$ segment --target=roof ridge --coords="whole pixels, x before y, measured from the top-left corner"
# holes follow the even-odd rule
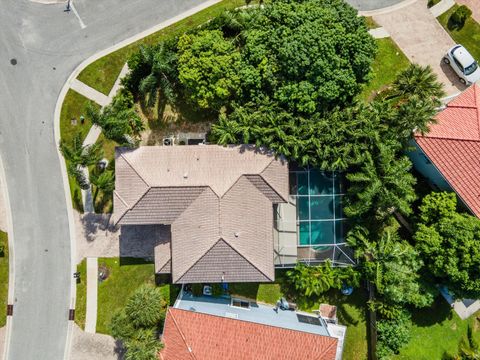
[[[480,141],[480,102],[479,100],[480,94],[478,94],[478,89],[476,84],[473,84],[474,98],[476,112],[477,128],[477,135],[479,138]]]
[[[148,186],[144,193],[140,196],[134,204],[124,212],[116,222],[116,224],[118,224],[124,216],[136,206],[145,196],[152,188]]]
[[[114,190],[114,194],[119,198],[124,205],[128,208],[128,204],[125,201],[119,194],[116,190]]]
[[[191,270],[201,259],[203,259],[206,254],[213,249],[214,246],[217,245],[220,240],[223,240],[225,243],[225,239],[224,241],[223,238],[220,237],[217,241],[213,243],[211,247],[207,249],[205,253],[204,253],[188,268],[179,276],[177,280],[179,280],[184,276],[185,276],[187,272]],[[172,273],[172,282],[176,283],[173,278],[173,270]]]
[[[229,242],[222,237],[218,240],[222,240],[236,252],[240,256],[244,259],[253,267],[264,276],[272,281],[274,281],[274,279],[273,279],[268,276],[254,264],[253,265],[252,261],[245,256]]]
[[[415,135],[414,138],[417,139],[431,139],[440,140],[451,141],[470,142],[480,142],[480,138],[478,139],[467,139],[450,137],[430,136]]]
[[[188,344],[186,338],[176,320],[174,315],[170,309],[172,308],[170,306],[167,311],[170,314],[173,321],[174,325],[177,329],[188,351],[191,356],[192,359],[196,359],[196,357],[193,352],[193,351],[189,345]],[[164,329],[166,326],[167,325],[164,325]]]
[[[328,346],[317,358],[317,360],[323,360],[325,355],[329,352],[334,345],[335,347],[336,349],[337,347],[338,343],[338,338],[336,338],[332,336],[329,337],[334,338],[337,340],[337,342],[335,344],[333,343]],[[335,353],[336,355],[336,350],[335,348]]]
[[[272,186],[261,174],[244,174],[241,176],[245,176],[256,188],[256,185],[248,178],[251,177],[258,177],[262,180],[263,180],[266,185],[282,199],[286,202],[288,201],[282,197]],[[268,197],[266,194],[259,190],[264,196],[268,198]]]
[[[120,153],[120,155],[125,161],[129,166],[137,175],[145,184],[146,186],[150,188],[151,186],[138,172],[135,168],[124,155],[124,153]]]

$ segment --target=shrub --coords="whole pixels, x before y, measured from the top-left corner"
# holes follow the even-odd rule
[[[460,29],[464,26],[466,20],[472,15],[472,11],[467,7],[465,5],[461,5],[454,11],[450,17],[449,22],[451,26],[451,27],[455,28]]]
[[[390,320],[381,320],[377,322],[377,333],[378,337],[377,350],[377,355],[378,359],[385,359],[394,354],[398,354],[400,349],[409,342],[411,335],[411,328],[412,326],[410,316],[407,312],[403,311],[394,319]]]
[[[145,285],[137,289],[128,300],[126,306],[114,315],[110,324],[113,337],[117,340],[121,340],[126,350],[125,360],[155,360],[162,345],[158,340],[157,332],[164,319],[166,304],[158,288],[149,285]]]
[[[427,5],[428,7],[429,8],[430,8],[439,3],[442,0],[429,0]]]
[[[224,292],[223,288],[221,284],[215,283],[216,284],[212,284],[212,295],[216,297],[222,296],[224,293]]]
[[[203,285],[201,284],[192,284],[192,286],[191,287],[193,296],[198,297],[203,295]]]
[[[5,255],[5,247],[4,245],[0,245],[0,257],[4,257]]]

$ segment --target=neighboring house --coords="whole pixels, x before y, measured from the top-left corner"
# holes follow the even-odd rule
[[[440,190],[454,190],[463,202],[475,216],[480,217],[480,87],[476,83],[449,103],[445,109],[438,113],[436,117],[437,123],[432,125],[429,132],[424,135],[415,135],[415,141],[416,151],[411,152],[410,156],[416,169]]]
[[[199,145],[195,146],[146,146],[135,149],[117,148],[115,159],[116,188],[114,194],[114,222],[122,226],[139,225],[170,225],[170,237],[159,239],[154,251],[156,274],[171,274],[173,283],[230,282],[274,282],[274,247],[273,243],[274,205],[288,201],[289,196],[288,179],[288,163],[282,158],[276,158],[273,153],[253,146],[236,146]]]
[[[324,320],[313,314],[278,310],[277,314],[272,308],[261,304],[251,304],[250,309],[239,303],[247,300],[206,297],[194,297],[190,294],[181,294],[174,307],[170,307],[167,312],[162,338],[164,346],[159,355],[161,360],[221,360],[226,359],[249,360],[255,359],[262,360],[270,359],[281,360],[330,360],[341,359],[345,327],[337,325],[331,325],[343,330],[339,340],[331,335]]]

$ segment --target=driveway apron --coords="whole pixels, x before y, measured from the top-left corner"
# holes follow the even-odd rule
[[[417,63],[421,65],[430,65],[438,76],[439,80],[443,83],[447,95],[454,95],[465,88],[459,81],[453,70],[447,65],[443,64],[442,59],[448,49],[452,47],[455,43],[431,13],[427,7],[425,1],[419,0],[413,4],[395,11],[386,14],[378,15],[373,17],[378,24],[386,29],[392,38],[405,54],[412,63]]]

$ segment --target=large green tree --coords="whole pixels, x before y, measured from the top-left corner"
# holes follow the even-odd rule
[[[475,298],[480,296],[480,220],[473,216],[455,211],[456,198],[454,194],[443,194],[433,193],[424,197],[420,210],[419,223],[414,237],[417,250],[421,253],[426,267],[440,284],[447,285],[449,290],[456,296]]]
[[[244,43],[242,49],[243,74],[242,88],[246,99],[254,99],[258,103],[259,96],[268,95],[288,111],[297,114],[310,114],[350,102],[361,91],[361,84],[367,81],[370,67],[376,52],[375,40],[369,35],[363,18],[359,17],[354,9],[343,0],[310,0],[304,1],[278,0],[266,5],[251,24],[244,32]]]
[[[179,80],[184,87],[189,99],[201,108],[206,109],[218,109],[227,104],[228,100],[233,98],[240,84],[239,70],[240,68],[240,54],[234,45],[233,40],[224,38],[223,33],[219,30],[203,30],[196,34],[185,34],[181,36],[178,42],[178,64]]]

